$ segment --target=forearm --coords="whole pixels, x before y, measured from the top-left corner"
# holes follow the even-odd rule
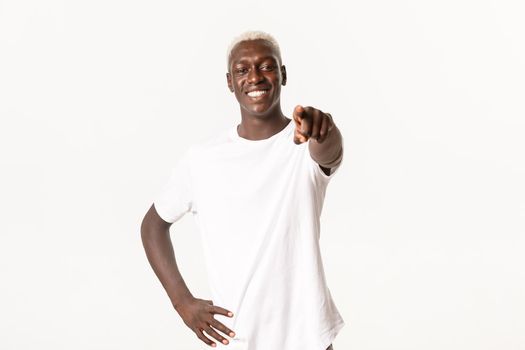
[[[168,295],[172,304],[176,308],[181,303],[189,298],[193,297],[182,277],[178,268],[175,257],[172,243],[169,232],[169,228],[161,227],[157,225],[148,225],[146,219],[141,228],[141,236],[143,244],[148,260],[154,271]]]
[[[333,128],[329,131],[323,143],[318,143],[315,139],[311,138],[309,140],[309,149],[311,157],[320,165],[326,168],[332,168],[336,166],[341,162],[343,154],[343,143],[342,136],[339,130],[335,124],[334,124]]]

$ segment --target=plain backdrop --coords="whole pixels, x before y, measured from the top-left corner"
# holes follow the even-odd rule
[[[331,113],[345,138],[345,163],[329,185],[322,217],[321,246],[329,288],[346,324],[334,343],[334,350],[402,350],[525,349],[525,151],[525,42],[524,7],[520,1],[300,1],[213,1],[203,2],[95,0],[89,1],[46,1],[2,0],[0,8],[0,350],[31,349],[75,350],[116,349],[199,349],[201,342],[178,317],[147,261],[140,238],[140,221],[185,148],[241,121],[238,104],[226,85],[226,50],[233,37],[248,29],[269,31],[279,41],[289,80],[282,93],[282,107],[288,117],[296,104],[310,105]],[[190,214],[172,226],[171,233],[181,271],[195,297],[210,297],[199,237]]]

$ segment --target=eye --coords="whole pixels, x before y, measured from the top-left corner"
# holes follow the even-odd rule
[[[271,71],[275,69],[275,66],[270,64],[266,64],[261,66],[261,70],[266,71]]]
[[[239,67],[235,69],[235,73],[238,74],[245,74],[247,72],[247,68],[241,67]]]

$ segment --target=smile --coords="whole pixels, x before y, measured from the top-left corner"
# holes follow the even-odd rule
[[[259,97],[268,93],[268,91],[266,90],[258,90],[256,91],[252,91],[247,93],[248,96],[251,97]]]

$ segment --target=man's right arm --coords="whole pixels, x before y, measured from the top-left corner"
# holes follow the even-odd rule
[[[178,268],[175,257],[169,230],[172,224],[165,221],[159,216],[153,204],[146,214],[142,222],[141,229],[141,236],[143,245],[149,262],[167,293],[176,311],[180,305],[193,297],[182,277]]]
[[[221,335],[216,330],[233,337],[235,333],[213,317],[214,313],[230,317],[234,317],[232,312],[218,306],[214,306],[212,300],[205,300],[193,297],[182,277],[178,268],[169,231],[171,224],[163,220],[152,205],[146,214],[141,225],[141,238],[149,262],[167,293],[175,309],[179,314],[184,322],[202,341],[211,346],[217,345],[202,333],[204,332],[226,345],[229,341]]]

